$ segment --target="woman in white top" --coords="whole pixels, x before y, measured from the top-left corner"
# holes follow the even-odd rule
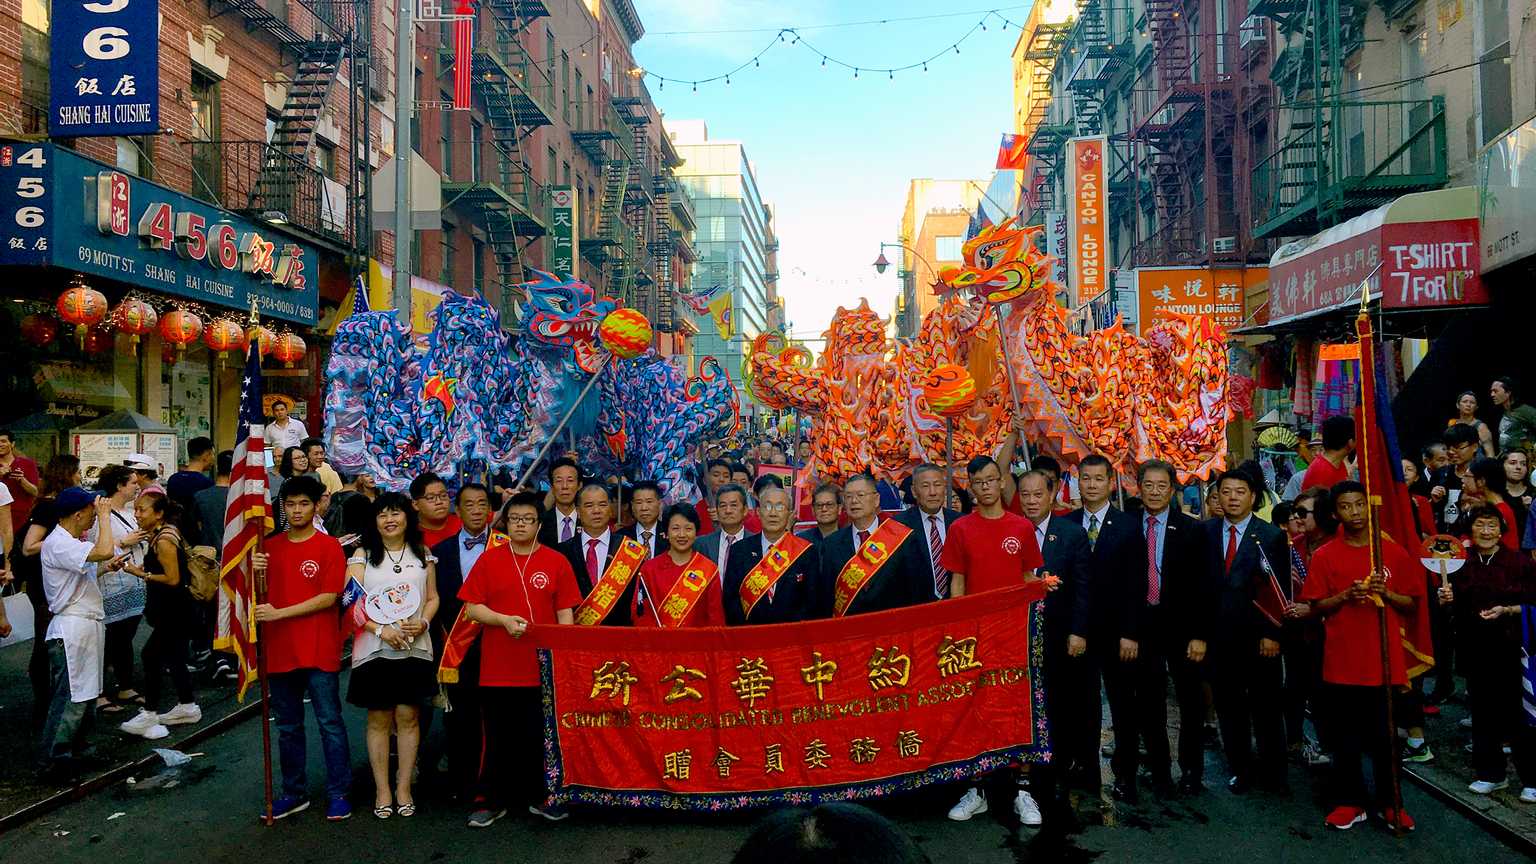
[[[359,600],[367,616],[354,640],[347,701],[368,710],[365,740],[376,788],[374,815],[382,820],[396,813],[405,818],[416,814],[411,786],[419,746],[421,706],[437,692],[429,625],[439,606],[435,576],[435,560],[424,546],[413,503],[400,493],[382,493],[373,503],[374,519],[348,564],[347,577],[361,584],[367,596]],[[390,730],[397,738],[398,765],[393,791],[388,776]]]
[[[98,573],[98,584],[104,599],[106,634],[104,648],[105,666],[112,670],[115,690],[115,705],[104,696],[97,700],[96,708],[106,713],[121,712],[127,704],[144,702],[135,687],[134,643],[147,600],[144,581],[119,568]],[[133,502],[140,490],[132,470],[120,465],[108,465],[103,468],[97,479],[97,490],[111,502],[111,518],[116,551],[126,555],[126,562],[138,567],[143,567],[147,538],[140,530],[133,512]],[[95,541],[94,527],[85,539]]]

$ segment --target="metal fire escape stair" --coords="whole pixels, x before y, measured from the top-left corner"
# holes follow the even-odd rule
[[[1078,135],[1097,135],[1103,131],[1103,108],[1102,89],[1107,71],[1105,67],[1111,57],[1107,31],[1100,0],[1078,0],[1077,37],[1082,50],[1068,83],[1068,90],[1072,93],[1073,113]]]
[[[289,213],[293,211],[300,178],[312,160],[319,120],[346,57],[347,43],[328,39],[314,39],[292,47],[297,53],[298,60],[294,77],[288,84],[283,107],[263,158],[259,177],[249,191],[247,209]]]

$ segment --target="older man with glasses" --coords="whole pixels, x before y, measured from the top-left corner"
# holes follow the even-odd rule
[[[821,564],[813,607],[813,617],[840,617],[914,605],[932,597],[932,573],[920,573],[912,552],[916,542],[911,529],[895,520],[879,521],[879,491],[876,479],[866,473],[850,477],[844,488],[844,504],[850,523],[825,539],[819,549]]]

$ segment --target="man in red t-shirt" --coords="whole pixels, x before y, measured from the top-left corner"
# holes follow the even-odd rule
[[[1328,785],[1335,804],[1325,823],[1343,831],[1366,819],[1366,807],[1374,801],[1379,816],[1410,831],[1413,820],[1393,801],[1394,740],[1387,727],[1387,690],[1383,681],[1380,614],[1388,615],[1390,682],[1394,687],[1406,686],[1406,658],[1398,634],[1408,625],[1416,604],[1423,601],[1426,582],[1421,565],[1397,544],[1383,537],[1380,569],[1371,572],[1366,490],[1358,481],[1346,481],[1333,488],[1334,505],[1342,535],[1314,552],[1302,592],[1303,614],[1325,618],[1323,678],[1333,741],[1333,777]],[[1363,753],[1371,758],[1374,767],[1375,795],[1367,795],[1360,761]]]
[[[468,822],[470,827],[487,828],[507,812],[508,805],[527,806],[530,813],[555,821],[565,818],[565,810],[548,800],[542,772],[543,708],[541,682],[536,646],[520,640],[529,624],[571,624],[583,597],[569,562],[563,554],[537,542],[541,518],[541,495],[527,492],[514,495],[505,507],[509,544],[483,552],[459,592],[466,617],[485,626],[481,633],[480,687],[485,735],[484,768],[475,805]]]
[[[950,597],[958,597],[1020,585],[1036,578],[1036,571],[1043,563],[1033,524],[1029,519],[1004,509],[1002,502],[1002,473],[996,461],[987,456],[977,456],[968,463],[967,472],[976,510],[957,520],[949,527],[940,557],[940,564],[951,573]],[[1041,813],[1037,803],[1024,787],[1024,778],[1014,770],[1017,787],[1013,810],[1024,825],[1041,825]],[[987,804],[978,787],[971,787],[947,815],[953,821],[965,821],[987,810]]]
[[[278,729],[283,794],[273,802],[273,817],[280,819],[309,807],[306,767],[307,758],[304,722],[304,697],[308,695],[320,733],[327,774],[327,819],[340,822],[352,814],[348,797],[352,773],[348,740],[341,714],[338,678],[341,650],[341,633],[334,608],[344,587],[347,560],[339,541],[315,529],[316,505],[326,492],[317,477],[297,476],[284,483],[282,503],[288,524],[286,533],[265,540],[264,553],[253,553],[252,560],[258,579],[267,578],[266,601],[253,607],[253,616],[261,625],[259,650],[264,651],[271,702]]]
[[[11,495],[10,515],[15,537],[21,538],[39,490],[40,477],[36,462],[15,450],[15,440],[12,431],[0,429],[0,480],[8,489]],[[8,547],[5,552],[12,553]]]
[[[435,473],[427,472],[415,477],[408,488],[417,514],[424,544],[429,548],[448,538],[456,536],[462,526],[461,520],[451,509],[452,498],[444,481]]]
[[[1317,487],[1330,489],[1339,482],[1349,479],[1349,472],[1345,463],[1348,456],[1354,451],[1356,434],[1354,419],[1347,415],[1337,415],[1326,419],[1321,424],[1322,452],[1311,461],[1303,477],[1302,490]]]

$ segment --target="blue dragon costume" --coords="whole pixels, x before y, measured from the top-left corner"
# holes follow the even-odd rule
[[[598,327],[618,305],[612,298],[598,298],[587,283],[534,269],[535,279],[523,285],[528,299],[519,306],[516,334],[502,330],[499,314],[482,298],[448,293],[434,311],[434,329],[419,343],[392,310],[369,311],[361,289],[353,313],[338,325],[326,369],[325,434],[330,462],[343,473],[369,472],[381,488],[403,490],[420,472],[435,471],[453,486],[506,469],[517,475],[527,468],[594,375],[598,380],[559,436],[573,443],[582,464],[601,472],[660,480],[668,501],[694,500],[699,496],[690,456],[699,441],[729,435],[739,419],[736,390],[713,358],[704,358],[699,376],[687,379],[654,350],[631,360],[615,358],[602,347]]]

